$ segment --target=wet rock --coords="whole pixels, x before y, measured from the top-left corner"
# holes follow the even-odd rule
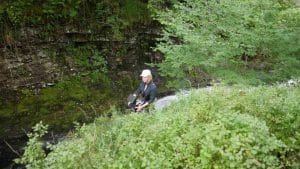
[[[157,100],[154,104],[155,110],[160,110],[168,106],[173,102],[176,101],[178,101],[178,96],[174,95],[170,95],[172,96],[167,96]]]
[[[176,95],[171,95],[163,97],[157,100],[154,104],[155,110],[160,110],[164,108],[169,106],[171,103],[176,102],[179,100],[179,97],[187,97],[190,93],[190,91],[189,90],[185,90],[184,89],[180,90]]]

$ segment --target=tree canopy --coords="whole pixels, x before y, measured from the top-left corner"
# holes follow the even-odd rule
[[[236,79],[240,80],[241,76],[250,77],[256,83],[280,80],[294,76],[299,76],[300,32],[300,9],[295,6],[293,1],[283,0],[267,0],[263,1],[257,0],[228,0],[224,1],[214,0],[210,1],[202,0],[190,0],[188,1],[176,0],[163,1],[151,0],[149,4],[150,9],[154,12],[154,16],[164,27],[164,32],[157,49],[165,54],[165,61],[158,65],[161,71],[164,75],[178,79],[190,78],[197,73],[197,68],[209,73],[216,78],[225,79]]]

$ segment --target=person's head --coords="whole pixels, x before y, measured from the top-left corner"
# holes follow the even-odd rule
[[[145,83],[149,83],[152,79],[152,75],[150,70],[149,69],[145,69],[141,72],[143,73],[140,75],[142,77],[142,81]]]

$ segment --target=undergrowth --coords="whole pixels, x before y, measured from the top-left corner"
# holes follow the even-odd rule
[[[300,118],[300,87],[276,86],[247,87],[243,86],[225,87],[219,86],[191,91],[190,95],[181,97],[179,101],[160,111],[147,113],[120,115],[116,110],[112,110],[112,118],[105,117],[97,118],[92,124],[84,125],[75,132],[66,140],[52,147],[52,151],[46,158],[42,157],[34,168],[160,168],[299,168],[300,136],[299,132]],[[29,166],[32,161],[26,161],[27,157],[35,154],[28,148],[32,154],[25,153],[21,161]]]

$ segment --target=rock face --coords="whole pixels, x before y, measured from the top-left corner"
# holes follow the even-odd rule
[[[1,72],[0,81],[0,88],[3,89],[17,90],[21,87],[32,87],[34,88],[39,87],[43,87],[50,83],[52,83],[59,77],[61,73],[61,68],[60,70],[59,65],[49,58],[43,49],[39,49],[35,47],[25,47],[25,49],[18,49],[20,53],[12,53],[9,49],[5,48],[1,48],[0,63],[0,74]]]
[[[85,108],[81,100],[77,100],[73,98],[82,93],[74,91],[71,96],[67,95],[69,99],[59,97],[59,99],[68,101],[68,105],[64,107],[63,103],[50,106],[54,103],[44,103],[48,101],[47,97],[51,99],[58,97],[55,92],[48,92],[48,96],[43,96],[44,100],[40,100],[43,90],[55,88],[56,84],[66,77],[75,76],[88,70],[77,63],[75,57],[66,51],[69,49],[76,49],[76,52],[81,52],[81,47],[90,46],[97,50],[104,52],[98,55],[105,59],[108,68],[109,74],[114,76],[112,81],[122,82],[117,78],[131,76],[137,74],[145,67],[144,63],[155,62],[159,62],[162,58],[161,54],[153,52],[151,48],[155,46],[156,39],[159,35],[159,26],[155,24],[146,26],[144,25],[136,25],[124,31],[123,38],[118,40],[111,37],[109,30],[100,30],[97,32],[92,32],[88,30],[79,30],[73,27],[67,26],[56,32],[55,36],[49,36],[47,39],[43,34],[47,33],[34,28],[23,28],[16,31],[14,36],[0,37],[0,53],[0,140],[10,140],[9,143],[24,137],[23,127],[17,126],[24,123],[28,124],[34,119],[45,118],[66,123],[66,118],[74,119],[80,118],[79,113],[73,118],[75,111],[66,112],[66,107],[72,109],[79,109],[79,112]],[[10,151],[6,145],[2,143],[0,154],[0,163],[6,162],[16,157],[15,154],[7,155]],[[99,84],[95,83],[90,86],[96,90],[102,90],[103,84]],[[30,91],[29,100],[24,99],[24,92]],[[101,100],[96,100],[99,104],[97,108],[101,109]],[[85,110],[88,112],[96,112],[92,106],[93,110]],[[24,127],[28,131],[30,126]],[[11,146],[18,147],[17,143]],[[30,97],[33,90],[34,96]],[[0,164],[0,168],[4,167]]]
[[[131,77],[139,74],[141,69],[145,68],[145,63],[156,63],[162,61],[162,55],[157,52],[152,52],[160,33],[160,26],[157,22],[153,21],[148,23],[137,23],[120,30],[121,38],[114,37],[112,27],[103,25],[97,29],[91,30],[73,25],[58,26],[52,29],[51,32],[44,27],[28,27],[0,30],[0,139],[2,133],[12,133],[10,129],[19,130],[9,122],[13,122],[20,125],[21,117],[31,119],[35,117],[45,118],[43,115],[55,114],[55,112],[61,116],[76,108],[76,105],[82,104],[82,98],[86,98],[86,101],[90,104],[89,96],[85,96],[85,90],[93,89],[98,91],[107,89],[104,87],[108,85],[113,92],[117,90],[118,94],[135,85]],[[75,86],[71,82],[66,84],[73,86],[72,90],[83,89],[77,93],[70,90],[65,90],[66,86],[61,86],[55,85],[68,78],[81,78],[96,72],[103,71],[98,68],[102,63],[106,64],[108,70],[107,77],[101,77],[97,74],[87,78],[95,83],[88,83],[86,88]],[[112,93],[102,95],[99,101],[108,95],[112,95]],[[120,80],[120,77],[128,77],[124,80]],[[63,104],[68,100],[68,105]],[[93,97],[93,101],[99,99]],[[123,88],[118,86],[123,85]]]
[[[74,60],[73,56],[67,56],[65,52],[66,48],[73,46],[77,47],[89,44],[96,46],[99,50],[106,49],[105,58],[110,70],[133,70],[147,62],[157,62],[163,58],[159,53],[153,53],[151,47],[155,47],[155,38],[158,37],[159,27],[155,24],[151,26],[137,26],[126,31],[123,40],[113,40],[108,34],[109,31],[97,32],[92,32],[88,30],[79,30],[69,26],[57,31],[57,36],[52,36],[46,39],[39,37],[43,32],[33,28],[23,28],[17,32],[17,38],[10,37],[6,37],[0,46],[0,88],[1,96],[7,98],[4,91],[16,91],[21,88],[27,88],[38,89],[52,85],[66,75],[76,74],[79,70]]]
[[[120,77],[129,77],[139,73],[145,67],[145,63],[158,62],[163,58],[160,54],[152,51],[152,49],[155,45],[156,39],[159,35],[160,27],[154,23],[151,25],[136,25],[124,31],[123,38],[117,40],[112,37],[109,29],[92,32],[89,30],[80,30],[75,27],[67,26],[56,31],[55,35],[47,36],[41,36],[45,33],[38,29],[26,27],[16,31],[14,36],[7,36],[0,44],[0,122],[4,122],[0,125],[0,138],[2,133],[9,133],[2,128],[8,123],[8,119],[14,119],[17,114],[25,118],[30,117],[32,113],[36,113],[41,116],[40,111],[46,112],[54,112],[59,110],[59,107],[63,107],[64,103],[52,105],[54,101],[58,98],[62,100],[69,101],[70,107],[76,107],[74,102],[83,102],[79,98],[86,93],[82,91],[78,94],[66,94],[69,100],[56,95],[55,91],[49,92],[41,101],[40,97],[43,93],[43,88],[54,86],[63,79],[70,76],[81,77],[86,75],[91,70],[102,71],[94,67],[94,59],[100,58],[105,60],[111,81],[117,81],[118,84],[124,82],[118,81]],[[90,84],[92,88],[99,89],[95,86],[103,86],[103,84]],[[96,57],[87,55],[94,55],[93,50],[98,52]],[[29,94],[31,100],[25,101]],[[113,84],[110,85],[120,90]],[[88,47],[88,52],[84,53],[86,49]],[[104,51],[102,54],[97,51]],[[50,100],[51,103],[44,103]],[[133,84],[124,84],[128,86]],[[78,53],[78,56],[73,56]]]
[[[3,90],[16,91],[21,88],[27,87],[34,88],[39,88],[44,87],[48,84],[52,83],[59,78],[62,73],[62,70],[56,62],[50,56],[48,52],[47,54],[47,49],[55,47],[49,42],[43,41],[38,36],[40,32],[34,29],[30,28],[23,28],[18,31],[19,37],[10,41],[4,41],[3,45],[1,45],[0,52],[0,90],[3,91]]]

